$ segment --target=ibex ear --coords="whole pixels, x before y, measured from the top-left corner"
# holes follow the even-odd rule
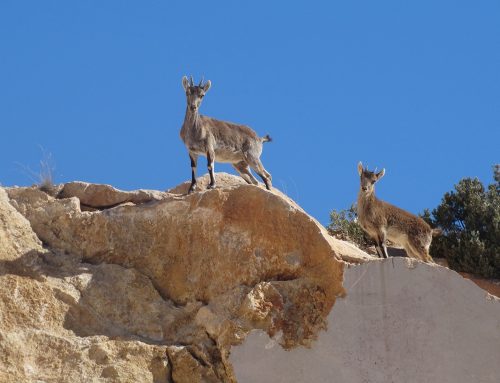
[[[383,169],[378,173],[376,174],[377,180],[380,180],[385,174],[385,168]]]
[[[183,76],[182,80],[182,84],[185,91],[189,88],[189,82],[187,77],[185,76]]]
[[[206,93],[210,88],[211,86],[211,82],[212,81],[208,80],[203,87],[203,89]]]
[[[357,168],[358,170],[359,175],[361,176],[363,172],[363,166],[361,160],[358,164]]]

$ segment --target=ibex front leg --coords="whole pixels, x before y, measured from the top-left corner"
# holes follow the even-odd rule
[[[383,232],[378,236],[377,243],[379,251],[379,256],[380,254],[382,258],[388,258],[388,255],[386,243],[386,236],[384,232]]]
[[[192,193],[196,188],[197,180],[196,182],[196,177],[197,163],[198,155],[194,153],[189,153],[190,161],[191,161],[192,177],[192,182],[189,189],[188,194]]]
[[[206,188],[211,189],[215,188],[214,166],[215,155],[216,154],[212,151],[208,151],[207,154],[207,165],[210,177],[210,184]]]

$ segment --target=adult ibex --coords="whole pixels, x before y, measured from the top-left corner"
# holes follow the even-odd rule
[[[383,177],[385,173],[385,169],[377,173],[363,169],[362,163],[358,162],[358,171],[361,183],[357,203],[357,207],[358,221],[361,226],[375,242],[377,251],[380,257],[388,257],[386,245],[387,238],[393,243],[402,246],[406,251],[409,257],[415,258],[427,262],[434,262],[429,253],[429,249],[433,236],[440,233],[440,229],[433,229],[422,219],[408,212],[390,204],[380,200],[375,197],[375,183]]]
[[[253,130],[246,126],[218,120],[200,115],[198,111],[204,96],[211,86],[210,80],[203,84],[203,78],[196,87],[191,76],[189,81],[185,75],[181,81],[187,96],[187,105],[185,117],[180,133],[181,138],[186,146],[191,160],[192,180],[188,193],[190,193],[196,189],[196,172],[198,155],[203,155],[207,156],[207,165],[210,176],[210,183],[207,188],[215,188],[214,161],[231,163],[247,183],[257,185],[257,181],[250,171],[250,167],[262,178],[267,189],[270,190],[272,177],[264,168],[260,160],[263,142],[271,141],[269,135],[260,138]]]

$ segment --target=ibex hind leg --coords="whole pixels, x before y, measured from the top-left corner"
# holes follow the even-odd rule
[[[435,262],[431,256],[430,255],[428,250],[427,249],[424,255],[425,261],[425,262],[430,263],[435,263]]]
[[[384,256],[383,252],[381,248],[377,243],[375,246],[375,249],[379,258],[384,258]]]
[[[376,241],[379,254],[382,258],[386,258],[390,257],[388,255],[386,243],[386,236],[385,231],[381,230],[379,236]]]
[[[429,263],[434,263],[433,259],[432,258],[429,254],[428,248],[420,244],[416,243],[409,243],[405,248],[408,254],[408,256]]]
[[[270,174],[266,171],[261,162],[260,159],[251,158],[247,158],[247,161],[250,166],[261,178],[265,184],[267,189],[267,190],[271,190],[272,184],[272,178]]]
[[[388,255],[386,246],[381,244],[376,244],[376,249],[377,253],[380,258],[388,258]]]
[[[249,184],[259,185],[257,179],[253,176],[247,163],[243,161],[240,162],[232,165],[238,172],[243,179]]]

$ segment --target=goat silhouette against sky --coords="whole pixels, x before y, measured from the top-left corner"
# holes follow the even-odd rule
[[[263,143],[272,140],[269,136],[260,137],[248,126],[231,123],[200,115],[198,111],[204,96],[211,86],[210,80],[204,83],[202,79],[198,85],[194,85],[193,79],[185,76],[182,79],[182,84],[186,93],[187,103],[185,118],[180,132],[180,136],[187,148],[191,162],[192,180],[188,194],[196,190],[196,172],[198,155],[206,155],[207,163],[210,179],[209,189],[215,188],[214,161],[231,163],[247,183],[257,185],[257,181],[250,171],[250,167],[262,178],[268,191],[272,186],[272,176],[265,170],[259,158],[262,152]]]

